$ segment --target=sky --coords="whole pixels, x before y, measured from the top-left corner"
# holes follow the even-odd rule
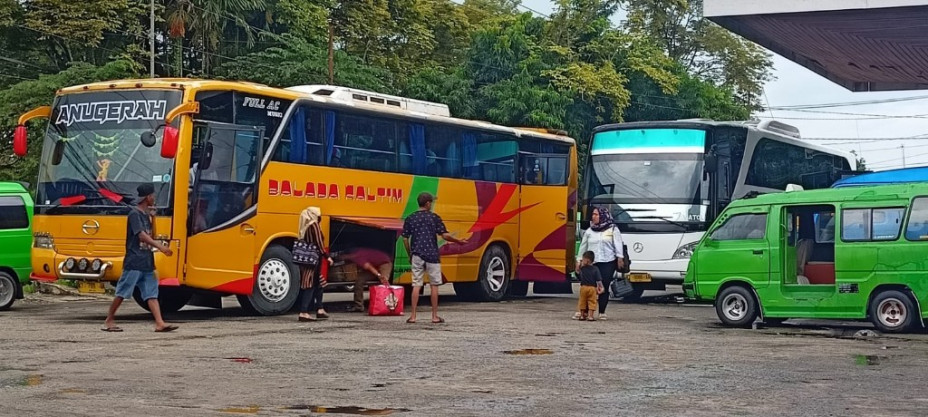
[[[755,114],[756,118],[767,119],[771,118],[798,127],[804,139],[846,151],[855,151],[865,159],[870,170],[882,170],[903,167],[903,153],[906,167],[928,166],[928,111],[925,107],[928,102],[928,91],[894,92],[852,92],[774,53],[774,80],[765,85],[765,105],[771,108],[830,103],[846,103],[914,97],[927,97],[923,99],[896,102],[817,109],[813,112],[803,111],[769,110]],[[549,0],[523,0],[524,8],[529,11],[546,14],[553,12],[553,3]],[[618,25],[625,16],[621,11],[612,19]]]

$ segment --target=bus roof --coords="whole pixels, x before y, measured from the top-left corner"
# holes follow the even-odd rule
[[[319,103],[337,107],[368,110],[394,116],[431,121],[437,121],[477,129],[494,131],[511,134],[518,137],[528,137],[561,142],[575,145],[575,140],[569,136],[542,132],[537,130],[502,126],[483,121],[462,119],[381,105],[359,100],[347,101],[343,98],[338,99],[325,95],[313,94],[302,88],[289,89],[277,88],[251,82],[207,80],[179,78],[159,78],[157,79],[134,79],[99,82],[63,88],[58,91],[58,95],[95,91],[123,89],[143,89],[216,90],[236,90],[248,93],[269,95],[278,98],[292,100],[307,98]]]
[[[906,199],[912,196],[928,194],[928,187],[924,184],[916,184],[885,185],[862,187],[834,188],[765,194],[750,198],[744,198],[733,202],[727,207],[744,207],[781,204],[818,204],[857,201],[891,200]]]
[[[834,183],[831,188],[838,188],[860,186],[866,186],[907,183],[916,182],[928,182],[928,167],[917,167],[913,168],[905,168],[875,172],[858,175],[840,180]]]
[[[700,129],[718,127],[734,127],[754,130],[775,136],[779,141],[807,148],[816,151],[839,156],[848,160],[852,168],[856,168],[856,157],[848,152],[820,145],[803,140],[797,128],[787,124],[773,120],[725,121],[716,121],[709,119],[684,119],[683,120],[647,121],[610,124],[594,127],[593,134],[607,131],[654,128]]]

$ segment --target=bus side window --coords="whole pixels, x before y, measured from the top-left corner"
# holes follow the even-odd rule
[[[911,211],[906,229],[905,236],[907,240],[916,241],[923,241],[928,240],[928,197],[921,197],[914,199],[911,207]]]

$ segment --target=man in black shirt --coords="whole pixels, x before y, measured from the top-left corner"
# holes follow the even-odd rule
[[[155,266],[152,247],[168,256],[172,255],[171,249],[152,238],[152,223],[150,211],[155,202],[154,189],[153,184],[143,184],[138,187],[139,204],[130,211],[127,224],[126,253],[123,264],[123,272],[117,284],[116,291],[116,296],[109,310],[103,330],[109,332],[119,332],[123,330],[115,325],[115,315],[123,300],[132,296],[136,286],[140,291],[142,299],[146,301],[155,321],[155,332],[169,332],[177,329],[177,326],[169,325],[163,321],[158,300],[158,281],[154,275]]]
[[[461,244],[466,244],[467,240],[454,238],[447,230],[441,218],[431,211],[434,199],[430,193],[422,192],[417,199],[419,210],[408,216],[405,220],[403,230],[404,243],[411,262],[413,289],[411,303],[412,311],[407,323],[415,323],[416,319],[418,299],[424,282],[424,275],[428,274],[429,280],[432,311],[432,323],[444,323],[443,319],[438,316],[438,286],[444,284],[441,272],[438,242],[436,236],[441,235],[446,241]]]

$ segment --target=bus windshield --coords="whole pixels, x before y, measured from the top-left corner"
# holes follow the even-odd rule
[[[593,203],[676,204],[700,204],[704,198],[700,195],[709,191],[703,186],[703,174],[706,134],[704,130],[659,128],[609,131],[597,133],[593,139],[588,195]]]
[[[156,146],[148,148],[141,144],[140,134],[154,129],[163,121],[168,111],[180,102],[181,92],[162,90],[134,90],[79,93],[62,96],[56,100],[45,137],[39,171],[36,206],[47,208],[79,207],[82,213],[94,207],[122,206],[134,199],[137,186],[143,183],[154,183],[156,190],[156,207],[167,207],[170,201],[170,187],[173,170],[173,160],[160,157],[160,143],[162,130],[158,130]]]

